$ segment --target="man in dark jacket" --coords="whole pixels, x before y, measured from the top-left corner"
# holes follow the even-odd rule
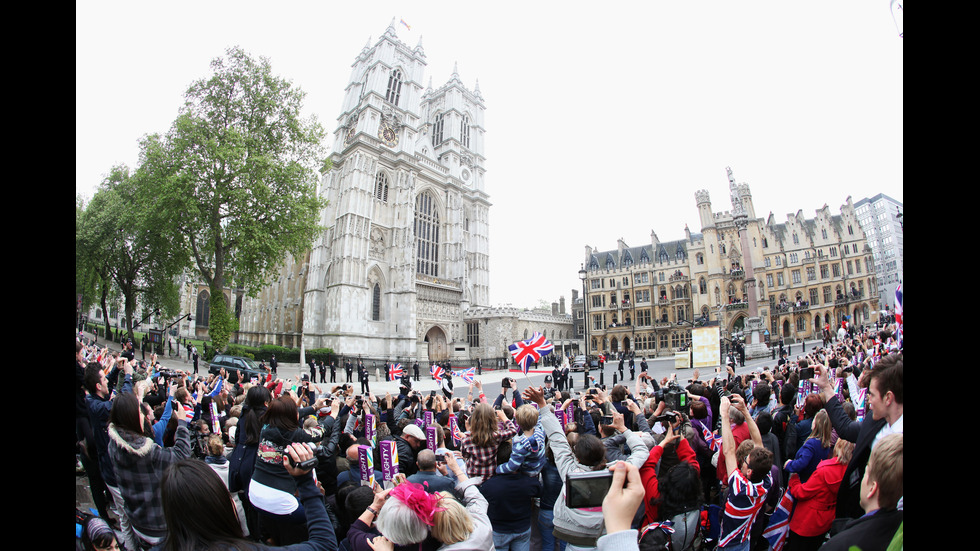
[[[418,472],[418,468],[416,456],[418,450],[423,449],[426,443],[425,435],[422,430],[416,424],[412,423],[405,426],[400,436],[393,437],[396,444],[398,454],[400,471],[408,476],[412,476]]]

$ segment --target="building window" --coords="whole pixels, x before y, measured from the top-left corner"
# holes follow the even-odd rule
[[[378,200],[386,203],[388,195],[388,178],[384,172],[379,172],[376,177],[376,181],[375,198]]]
[[[830,286],[825,286],[823,289],[823,293],[824,303],[829,305],[832,301],[832,290]]]
[[[381,292],[380,285],[376,282],[373,289],[372,302],[372,321],[379,321],[381,318]]]
[[[801,283],[801,275],[799,270],[793,270],[791,274],[792,275],[792,279],[794,284],[798,284]]]
[[[793,232],[792,236],[793,244],[799,245],[799,239],[797,234]]]
[[[835,247],[830,247],[829,251],[830,253],[830,257],[834,258],[837,257],[837,248]]]
[[[781,272],[777,273],[777,283],[780,287],[784,285],[784,281],[783,274],[784,273]]]
[[[400,91],[402,83],[402,73],[396,69],[391,71],[389,78],[388,86],[385,99],[390,103],[397,106],[400,96]]]
[[[699,283],[699,293],[702,294],[707,294],[707,284],[705,279],[704,278],[700,278]]]
[[[415,212],[415,233],[417,248],[417,272],[425,275],[438,276],[439,246],[439,238],[440,220],[433,197],[427,191],[417,196]]]
[[[828,236],[826,228],[821,228],[821,230],[822,238],[826,240],[828,237]]]
[[[470,348],[475,348],[480,346],[479,341],[479,322],[478,321],[474,322],[467,322],[467,341]]]
[[[829,277],[829,270],[828,265],[822,265],[820,266],[820,270],[821,278],[824,279],[828,279]]]
[[[819,291],[815,288],[811,288],[809,291],[810,301],[810,305],[813,306],[819,304]]]
[[[703,265],[704,261],[704,259],[703,254],[699,253],[696,256],[696,260],[698,265]]]
[[[773,278],[772,274],[768,274],[766,275],[767,285],[769,287],[773,287]]]
[[[776,256],[775,258],[775,262],[776,266],[782,266],[781,256]]]
[[[465,147],[469,148],[470,144],[470,129],[468,121],[468,117],[464,116],[461,121],[460,130],[461,143]]]
[[[637,311],[637,325],[642,326],[650,326],[652,318],[651,315],[651,311],[648,309],[645,309]]]
[[[835,278],[840,277],[841,277],[841,273],[840,266],[838,263],[834,263],[832,266],[833,275]]]
[[[433,125],[432,144],[436,146],[440,145],[443,141],[444,135],[444,113],[441,113],[436,116],[435,121]]]
[[[199,294],[197,300],[197,309],[195,321],[198,327],[209,327],[210,297],[208,290],[202,290]]]
[[[816,279],[816,271],[814,267],[809,265],[806,269],[807,275],[807,281],[815,281]]]
[[[771,260],[769,257],[765,257],[764,262],[764,266],[767,268],[771,267]]]
[[[847,274],[850,275],[848,276],[853,275],[852,263],[853,262],[849,260],[846,264]]]
[[[797,332],[805,332],[806,330],[806,318],[802,316],[801,316],[797,318],[796,322],[796,326]]]
[[[593,315],[593,330],[601,330],[605,329],[605,319],[602,314]]]

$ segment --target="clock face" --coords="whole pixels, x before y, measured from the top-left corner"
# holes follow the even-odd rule
[[[390,147],[396,146],[398,142],[398,135],[395,130],[389,123],[382,123],[379,129],[378,138],[386,145]]]

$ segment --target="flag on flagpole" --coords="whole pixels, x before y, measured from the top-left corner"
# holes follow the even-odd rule
[[[552,353],[554,345],[538,332],[534,332],[531,339],[524,341],[520,341],[508,347],[516,363],[521,366],[523,372],[527,375],[531,362],[539,362],[542,356]]]
[[[389,376],[388,381],[395,381],[402,378],[404,374],[402,364],[398,363],[396,364],[392,364],[389,370]]]
[[[411,27],[403,20],[405,19],[401,19],[400,22],[409,30],[411,30]]]

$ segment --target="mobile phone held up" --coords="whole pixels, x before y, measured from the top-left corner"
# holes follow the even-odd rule
[[[570,508],[583,508],[600,507],[611,486],[612,474],[607,468],[599,471],[579,472],[574,472],[566,474],[566,505]]]

